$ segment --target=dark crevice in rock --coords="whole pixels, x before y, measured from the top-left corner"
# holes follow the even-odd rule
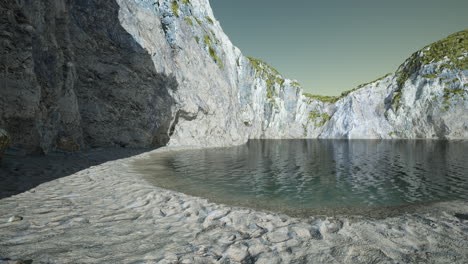
[[[461,220],[468,220],[468,214],[467,214],[458,213],[454,214],[454,216]]]
[[[169,137],[171,137],[172,136],[179,121],[180,111],[179,109],[176,114],[174,119],[170,127],[169,132]]]

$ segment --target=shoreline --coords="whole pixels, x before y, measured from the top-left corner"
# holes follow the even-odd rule
[[[168,186],[161,185],[153,176],[154,170],[150,173],[145,169],[138,168],[147,164],[146,159],[150,159],[152,163],[155,157],[142,157],[130,163],[134,173],[145,179],[148,183],[158,188],[179,193],[184,194],[190,197],[205,199],[209,202],[230,207],[235,207],[253,210],[271,214],[284,214],[290,217],[299,218],[306,218],[312,216],[331,217],[329,216],[337,217],[358,218],[363,217],[377,220],[391,217],[400,216],[407,213],[427,213],[439,210],[440,204],[449,203],[453,202],[458,203],[468,202],[468,200],[458,199],[437,200],[427,201],[421,201],[413,203],[392,205],[378,205],[366,207],[353,206],[351,207],[333,207],[311,208],[289,208],[285,205],[274,206],[271,204],[259,203],[254,200],[235,200],[227,198],[221,198],[215,195],[211,195],[204,193],[186,193],[186,192],[172,189]],[[190,147],[189,148],[175,149],[161,152],[159,156],[173,152],[197,149],[218,149],[218,148],[208,147],[204,148]],[[157,164],[155,168],[159,169],[163,172],[170,169],[161,164]],[[149,152],[149,156],[154,155]]]
[[[153,186],[140,176],[135,177],[131,167],[132,162],[155,154],[194,149],[198,147],[166,147],[122,159],[118,159],[77,171],[68,176],[48,181],[24,192],[0,200],[0,258],[16,259],[55,263],[286,263],[302,261],[308,263],[365,263],[373,261],[386,263],[403,262],[438,262],[467,263],[468,256],[468,221],[457,216],[468,214],[468,201],[439,202],[415,211],[380,219],[375,219],[363,216],[312,216],[301,218],[244,208],[212,203],[207,200]],[[23,217],[22,221],[7,223],[8,218],[14,215]]]

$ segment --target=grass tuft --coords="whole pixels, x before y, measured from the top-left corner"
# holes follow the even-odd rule
[[[366,86],[377,82],[377,86],[378,86],[379,82],[387,77],[391,75],[391,73],[388,73],[382,77],[370,82],[362,84],[353,89],[346,91],[342,92],[339,96],[327,96],[315,95],[308,93],[303,93],[303,95],[311,99],[313,99],[328,103],[335,103],[345,97],[351,93],[356,91]]]
[[[179,6],[177,2],[178,1],[173,1],[172,4],[172,10],[175,16],[178,17],[179,17],[178,13],[179,7]]]
[[[278,95],[276,91],[276,83],[279,87],[283,87],[285,80],[281,76],[278,71],[263,61],[261,60],[250,57],[247,57],[254,69],[257,77],[259,77],[264,80],[265,79],[267,92],[266,96],[270,101],[273,97]]]
[[[193,21],[189,18],[191,17],[185,17],[184,19],[186,20],[189,25],[193,26]]]
[[[322,127],[325,123],[329,121],[332,118],[326,113],[320,113],[317,111],[310,111],[309,114],[309,120],[313,122],[316,129],[317,128]]]
[[[210,46],[209,49],[209,53],[212,58],[217,64],[219,67],[220,68],[222,69],[224,66],[222,61],[221,58],[219,58],[214,48]]]
[[[194,19],[197,23],[198,25],[202,26],[202,22],[196,17],[194,17]]]
[[[212,41],[210,37],[211,36],[205,35],[204,36],[204,43],[207,45],[211,45]]]
[[[205,17],[208,22],[213,25],[214,23],[214,21],[208,16]]]

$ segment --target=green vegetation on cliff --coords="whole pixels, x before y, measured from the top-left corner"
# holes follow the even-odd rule
[[[444,99],[442,103],[444,106],[444,111],[447,111],[450,107],[451,103],[450,102],[452,99],[457,97],[462,99],[465,100],[465,95],[468,95],[468,91],[463,89],[450,89],[446,88],[445,90],[444,88],[444,93],[443,97]]]
[[[210,36],[208,35],[204,35],[203,38],[203,42],[206,46],[208,48],[208,52],[210,56],[221,69],[224,67],[223,61],[222,60],[217,53],[215,48],[216,46],[213,42]],[[200,38],[197,36],[194,37],[197,43],[200,43]],[[216,41],[216,44],[220,43],[218,42],[220,41]]]
[[[397,76],[397,88],[392,103],[396,112],[398,111],[400,104],[402,89],[406,81],[417,72],[425,65],[442,61],[447,61],[440,65],[438,70],[433,74],[429,74],[424,77],[429,78],[435,78],[435,75],[440,73],[443,68],[464,70],[468,70],[468,56],[466,55],[468,52],[468,29],[453,34],[443,39],[431,44],[416,52],[400,66],[396,74]]]
[[[309,114],[309,120],[313,122],[316,129],[317,128],[321,127],[332,118],[331,117],[326,113],[320,113],[316,111],[310,111]]]
[[[281,88],[284,84],[285,80],[281,76],[277,70],[261,60],[250,57],[247,57],[251,64],[255,70],[256,75],[266,81],[267,94],[266,97],[270,99],[277,95],[275,87],[277,83]]]
[[[210,37],[211,36],[205,35],[204,36],[204,43],[207,45],[211,45],[212,41]]]
[[[415,53],[401,65],[396,73],[397,88],[393,97],[392,104],[397,112],[399,107],[399,103],[401,99],[401,90],[408,79],[414,74],[418,72],[425,65],[441,61],[446,61],[431,73],[422,75],[422,77],[430,79],[437,78],[438,74],[442,73],[443,69],[449,69],[453,70],[457,69],[462,70],[468,70],[468,30],[463,30],[427,46]],[[343,92],[338,96],[328,96],[316,95],[308,93],[304,93],[302,94],[308,98],[321,101],[327,103],[335,103],[353,92],[373,83],[378,82],[392,74],[390,73],[378,79],[368,83],[362,84],[353,89]],[[375,85],[378,86],[379,82]]]
[[[198,25],[202,26],[202,22],[196,17],[194,17],[194,19],[197,23]]]
[[[338,96],[329,96],[315,95],[308,93],[303,93],[304,96],[308,98],[317,100],[323,102],[330,103],[334,103],[338,101],[338,100],[342,98]]]
[[[208,16],[205,17],[208,22],[213,25],[214,23],[214,21]]]
[[[178,1],[173,1],[172,4],[172,10],[175,16],[178,17],[179,17],[178,13],[179,7],[179,6],[177,2]]]
[[[209,53],[212,58],[222,70],[223,67],[224,66],[222,61],[221,58],[219,58],[214,48],[210,46],[209,49]]]
[[[335,103],[345,97],[351,93],[356,91],[366,86],[380,81],[391,75],[391,73],[388,73],[382,77],[370,82],[362,84],[353,89],[346,91],[342,92],[339,96],[327,96],[315,95],[308,93],[304,93],[302,94],[308,98],[317,100],[328,103]]]
[[[191,17],[186,17],[184,18],[187,22],[188,23],[192,26],[193,26],[193,21],[189,18]]]

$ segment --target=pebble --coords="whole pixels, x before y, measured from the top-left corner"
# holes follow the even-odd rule
[[[266,236],[269,242],[276,243],[287,241],[286,240],[290,239],[288,230],[286,229],[288,228],[283,228],[267,233]]]
[[[19,216],[12,216],[8,219],[8,223],[16,222],[24,220],[23,219],[23,217]]]
[[[255,263],[258,264],[280,264],[281,262],[278,256],[272,252],[267,252],[269,253],[264,253],[260,255],[257,259]]]
[[[251,255],[255,257],[256,256],[262,253],[268,252],[272,251],[271,250],[268,246],[261,243],[256,243],[249,246],[249,251]]]
[[[248,249],[248,247],[242,244],[235,244],[231,246],[230,246],[226,252],[226,256],[228,256],[231,260],[239,262],[243,261],[249,254]]]
[[[339,220],[335,219],[328,219],[324,221],[320,227],[320,232],[323,233],[335,233],[339,231],[343,226],[343,222]]]
[[[311,238],[311,233],[308,229],[301,227],[293,227],[292,229],[300,238],[305,239]]]
[[[202,246],[198,249],[197,253],[202,255],[206,253],[207,252],[207,248],[203,246]]]

